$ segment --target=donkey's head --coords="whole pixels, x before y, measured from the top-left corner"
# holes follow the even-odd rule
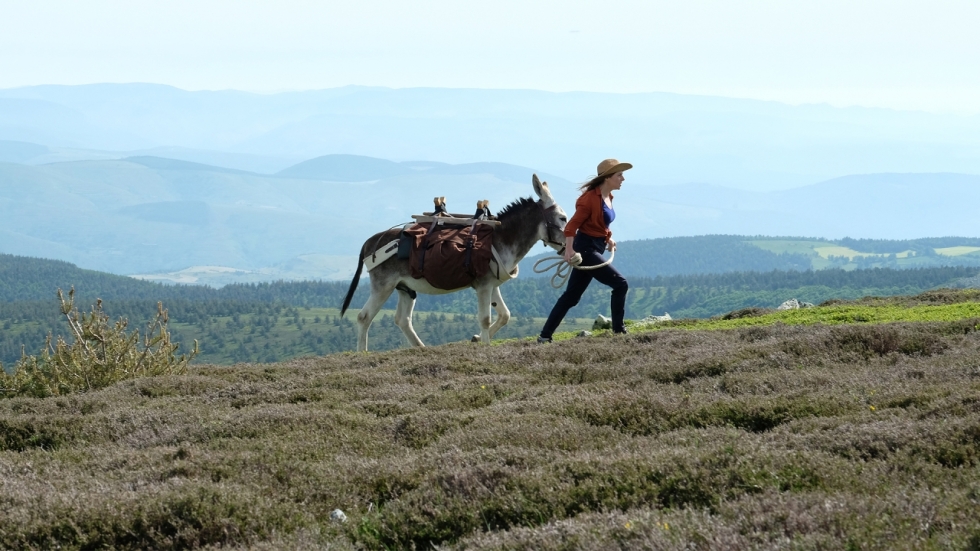
[[[540,240],[560,253],[564,250],[565,244],[564,228],[567,222],[567,216],[565,212],[555,201],[546,182],[541,182],[535,173],[532,180],[534,191],[539,198],[538,203],[543,212],[543,224],[539,226],[539,234]]]

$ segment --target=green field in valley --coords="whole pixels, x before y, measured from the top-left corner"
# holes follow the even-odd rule
[[[980,247],[973,244],[973,240],[959,239],[965,241],[970,241],[972,245],[961,245],[943,246],[951,242],[943,239],[902,241],[850,240],[831,241],[822,240],[775,238],[751,239],[746,242],[761,249],[777,254],[795,254],[804,255],[810,258],[811,268],[817,270],[836,267],[845,269],[872,268],[879,267],[902,268],[948,265],[952,263],[966,265],[980,265]]]

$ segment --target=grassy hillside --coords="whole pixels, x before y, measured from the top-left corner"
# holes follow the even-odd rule
[[[943,291],[913,297],[863,301],[784,313],[740,312],[728,317],[648,330],[634,325],[631,335],[568,339],[548,346],[515,340],[488,347],[465,344],[369,354],[342,354],[269,365],[199,366],[186,376],[137,379],[97,392],[61,398],[0,400],[0,469],[5,507],[0,508],[0,547],[23,549],[153,548],[296,549],[611,549],[975,549],[980,540],[980,293]],[[343,509],[347,522],[330,520],[334,509]]]
[[[163,285],[100,271],[82,269],[68,262],[39,258],[0,254],[0,305],[13,302],[53,300],[58,288],[66,290],[73,286],[77,287],[79,300],[92,301],[97,298],[108,300],[133,299],[162,300],[177,298],[200,300],[217,297],[215,290],[206,287],[184,286],[180,287]]]

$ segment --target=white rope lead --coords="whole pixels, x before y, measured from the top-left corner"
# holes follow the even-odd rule
[[[594,270],[611,264],[614,258],[615,250],[611,250],[609,259],[600,264],[592,266],[581,266],[582,258],[580,254],[576,253],[572,257],[571,263],[565,261],[563,256],[549,257],[538,260],[534,265],[533,269],[535,273],[545,273],[555,268],[555,273],[551,278],[551,284],[555,289],[563,287],[570,276],[572,268],[582,270]],[[546,263],[545,267],[538,267]]]

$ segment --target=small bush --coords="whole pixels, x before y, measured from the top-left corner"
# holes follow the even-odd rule
[[[940,337],[933,334],[918,331],[914,332],[904,328],[880,325],[868,325],[866,326],[847,326],[836,328],[831,332],[832,343],[830,343],[831,348],[835,347],[842,351],[857,353],[867,358],[874,356],[884,356],[895,352],[911,356],[931,356],[941,354],[949,347]]]
[[[721,316],[720,319],[725,320],[729,320],[753,317],[757,317],[769,314],[774,310],[760,307],[749,307],[729,312]]]
[[[189,354],[176,356],[179,344],[171,341],[167,328],[168,314],[159,302],[156,317],[150,322],[142,339],[138,330],[127,333],[128,322],[123,318],[112,324],[102,308],[101,298],[94,305],[90,314],[80,314],[74,305],[74,290],[72,287],[66,300],[61,290],[57,290],[61,313],[65,316],[74,339],[70,344],[59,336],[56,341],[49,333],[45,347],[38,356],[23,355],[9,376],[4,370],[0,380],[0,397],[19,396],[46,397],[103,388],[123,380],[151,376],[184,374],[191,359],[198,354],[197,341]]]
[[[43,422],[32,420],[25,420],[17,421],[0,419],[0,451],[6,450],[19,452],[32,449],[54,450],[73,440],[74,436],[80,429],[81,423],[74,420],[60,420]]]

